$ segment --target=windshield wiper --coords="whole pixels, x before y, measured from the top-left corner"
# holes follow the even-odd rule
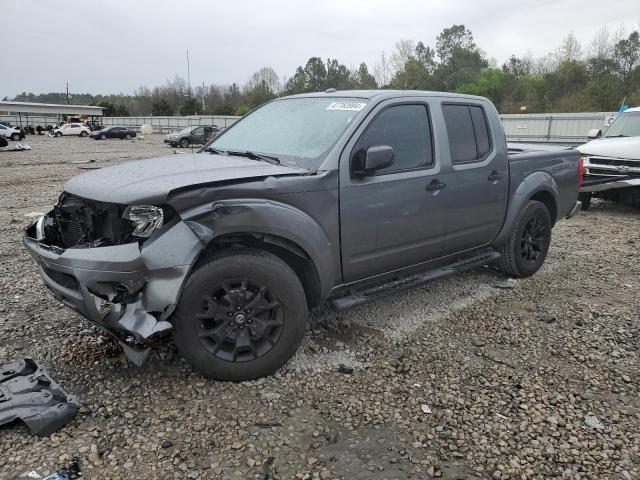
[[[619,134],[617,135],[611,135],[605,136],[602,138],[615,138],[628,137],[628,135]]]
[[[280,165],[280,160],[276,157],[257,153],[249,151],[232,151],[230,150],[226,152],[228,155],[241,156],[256,160],[264,161],[276,165]]]
[[[222,155],[227,154],[227,152],[223,150],[218,149],[214,147],[208,147],[203,150],[210,153]]]

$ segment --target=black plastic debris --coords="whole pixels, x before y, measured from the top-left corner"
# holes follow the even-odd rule
[[[82,477],[80,470],[79,459],[75,456],[71,461],[67,467],[60,469],[54,473],[43,478],[42,480],[73,480],[78,479]]]
[[[337,373],[348,374],[352,374],[354,371],[353,367],[347,366],[343,364],[340,364],[337,370],[339,372]]]
[[[56,431],[68,422],[76,413],[78,409],[76,396],[67,395],[64,391],[48,374],[45,368],[31,359],[25,359],[11,363],[0,365],[0,426],[18,419],[24,422],[35,435],[42,436],[47,436]]]

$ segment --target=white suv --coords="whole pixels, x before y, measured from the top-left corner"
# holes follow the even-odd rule
[[[0,136],[10,139],[14,141],[18,141],[22,139],[23,135],[19,129],[7,126],[3,124],[0,124]]]
[[[71,124],[66,124],[60,127],[56,126],[53,131],[53,135],[57,137],[63,136],[75,135],[83,137],[89,136],[91,132],[89,128],[79,123],[69,123]]]

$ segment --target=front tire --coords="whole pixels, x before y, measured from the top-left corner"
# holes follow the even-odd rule
[[[272,374],[292,357],[303,338],[308,314],[305,293],[298,277],[288,265],[274,255],[258,250],[246,249],[220,253],[210,258],[189,277],[174,315],[174,339],[179,352],[204,376],[215,379],[229,381],[251,380]]]
[[[107,138],[105,134],[101,134],[100,137],[101,140],[105,140]]]
[[[21,135],[17,133],[15,133],[11,135],[11,140],[16,141],[17,141],[21,140]]]
[[[57,137],[61,137],[62,135],[62,133],[60,132],[56,132],[55,135]]]
[[[499,268],[507,274],[518,277],[529,277],[538,271],[544,262],[550,245],[552,225],[549,212],[544,204],[538,201],[530,200],[519,218],[515,227],[507,242],[500,250],[501,256],[498,263]]]
[[[189,147],[189,143],[188,139],[184,138],[182,139],[181,139],[179,143],[180,147],[184,148],[188,148]]]
[[[87,137],[88,135],[88,133],[84,131],[83,130],[80,134],[80,137]]]

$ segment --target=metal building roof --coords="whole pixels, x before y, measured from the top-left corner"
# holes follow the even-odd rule
[[[38,114],[61,114],[103,116],[102,107],[94,106],[68,105],[36,103],[26,102],[4,101],[0,101],[0,112]]]

